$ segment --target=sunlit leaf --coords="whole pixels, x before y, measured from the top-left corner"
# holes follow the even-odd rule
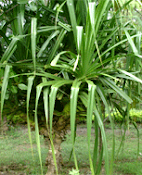
[[[31,44],[32,56],[34,67],[34,71],[36,68],[36,42],[37,28],[36,29],[37,23],[37,18],[32,18],[31,25]]]
[[[24,84],[18,84],[19,89],[23,90],[27,90],[27,86]]]

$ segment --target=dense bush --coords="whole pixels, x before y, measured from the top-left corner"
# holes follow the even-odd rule
[[[26,124],[27,122],[26,116],[24,112],[23,114],[22,111],[18,111],[18,113],[14,114],[10,114],[7,116],[7,120],[9,124]]]
[[[142,111],[140,110],[135,109],[131,109],[129,113],[129,118],[130,122],[134,121],[138,123],[142,123]],[[126,121],[127,115],[125,115],[123,116],[119,111],[115,111],[111,113],[111,117],[113,117],[115,122],[118,122],[116,123],[121,122],[122,122]],[[106,114],[106,117],[108,117],[108,114]]]

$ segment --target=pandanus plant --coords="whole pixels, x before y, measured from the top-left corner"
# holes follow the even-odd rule
[[[15,74],[11,78],[18,76],[27,76],[28,81],[27,90],[27,117],[29,132],[30,132],[29,108],[35,96],[35,127],[41,167],[42,167],[40,148],[39,133],[44,135],[48,141],[49,149],[47,160],[48,171],[47,175],[59,173],[62,165],[62,158],[60,148],[62,142],[64,138],[69,125],[71,129],[72,151],[74,158],[75,168],[79,173],[75,147],[76,118],[81,117],[81,112],[85,116],[87,123],[88,156],[90,164],[90,169],[92,174],[100,174],[102,165],[103,158],[105,162],[105,173],[109,175],[113,173],[113,168],[115,140],[113,131],[112,157],[109,160],[106,135],[104,126],[105,116],[106,112],[114,132],[114,121],[110,114],[110,109],[115,108],[122,114],[126,115],[124,118],[127,125],[129,120],[128,112],[132,101],[129,89],[132,81],[138,82],[139,86],[142,82],[139,75],[141,68],[140,60],[141,56],[140,46],[141,42],[141,32],[131,24],[131,20],[127,22],[120,17],[120,12],[131,2],[126,2],[123,6],[118,8],[119,1],[116,2],[108,0],[90,1],[78,1],[68,0],[66,1],[46,1],[46,5],[41,3],[38,4],[42,10],[41,13],[37,11],[30,13],[25,24],[27,30],[25,31],[17,26],[19,32],[12,40],[8,46],[1,59],[0,66],[5,68],[5,72],[1,94],[1,110],[2,112],[9,77],[9,73],[12,69],[11,66],[16,68]],[[16,13],[16,19],[22,22],[20,26],[23,26],[25,5],[19,3],[18,7],[23,9],[22,13]],[[95,138],[93,156],[91,154],[90,142],[91,138],[91,131],[92,125],[95,129]],[[21,47],[25,50],[24,56],[18,57],[17,53]],[[134,72],[136,64],[139,68],[139,72]],[[44,114],[37,115],[39,110],[43,111],[44,107]],[[126,106],[126,110],[123,110],[121,105],[122,103]],[[46,11],[50,15],[47,22]],[[121,59],[123,62],[123,66],[120,66]],[[42,101],[40,97],[44,97]],[[44,115],[44,120],[41,116]],[[94,117],[94,122],[91,121]],[[29,23],[31,19],[31,26]],[[139,41],[137,44],[135,40]],[[134,63],[132,68],[132,62]]]

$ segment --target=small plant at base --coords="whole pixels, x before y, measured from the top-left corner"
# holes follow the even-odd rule
[[[79,175],[79,170],[71,169],[73,170],[69,171],[69,175]]]

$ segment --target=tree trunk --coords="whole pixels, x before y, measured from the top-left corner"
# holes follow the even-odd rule
[[[58,167],[58,173],[59,173],[63,165],[63,161],[61,153],[61,143],[65,140],[65,136],[68,128],[69,128],[69,118],[65,118],[62,116],[57,118],[59,119],[57,120],[56,121],[54,117],[54,119],[52,131],[53,143],[54,147],[54,151],[56,159],[57,169]],[[51,144],[49,132],[48,132],[46,127],[40,127],[40,135],[44,135],[45,141],[48,144],[49,150],[46,160],[46,165],[48,169],[48,173],[47,171],[46,175],[56,175],[56,170],[53,158],[52,150],[52,146]]]
[[[5,116],[2,120],[1,112],[0,114],[0,133],[1,135],[5,134],[6,131],[8,131],[7,118]]]
[[[58,167],[58,171],[59,173],[63,165],[63,161],[61,153],[61,148],[62,138],[56,133],[53,141],[54,147],[54,151],[56,159],[57,169]],[[48,138],[48,144],[49,150],[48,155],[46,159],[46,165],[48,169],[48,173],[47,171],[46,175],[54,175],[56,174],[56,170],[53,158],[52,152],[52,148],[50,140]]]

